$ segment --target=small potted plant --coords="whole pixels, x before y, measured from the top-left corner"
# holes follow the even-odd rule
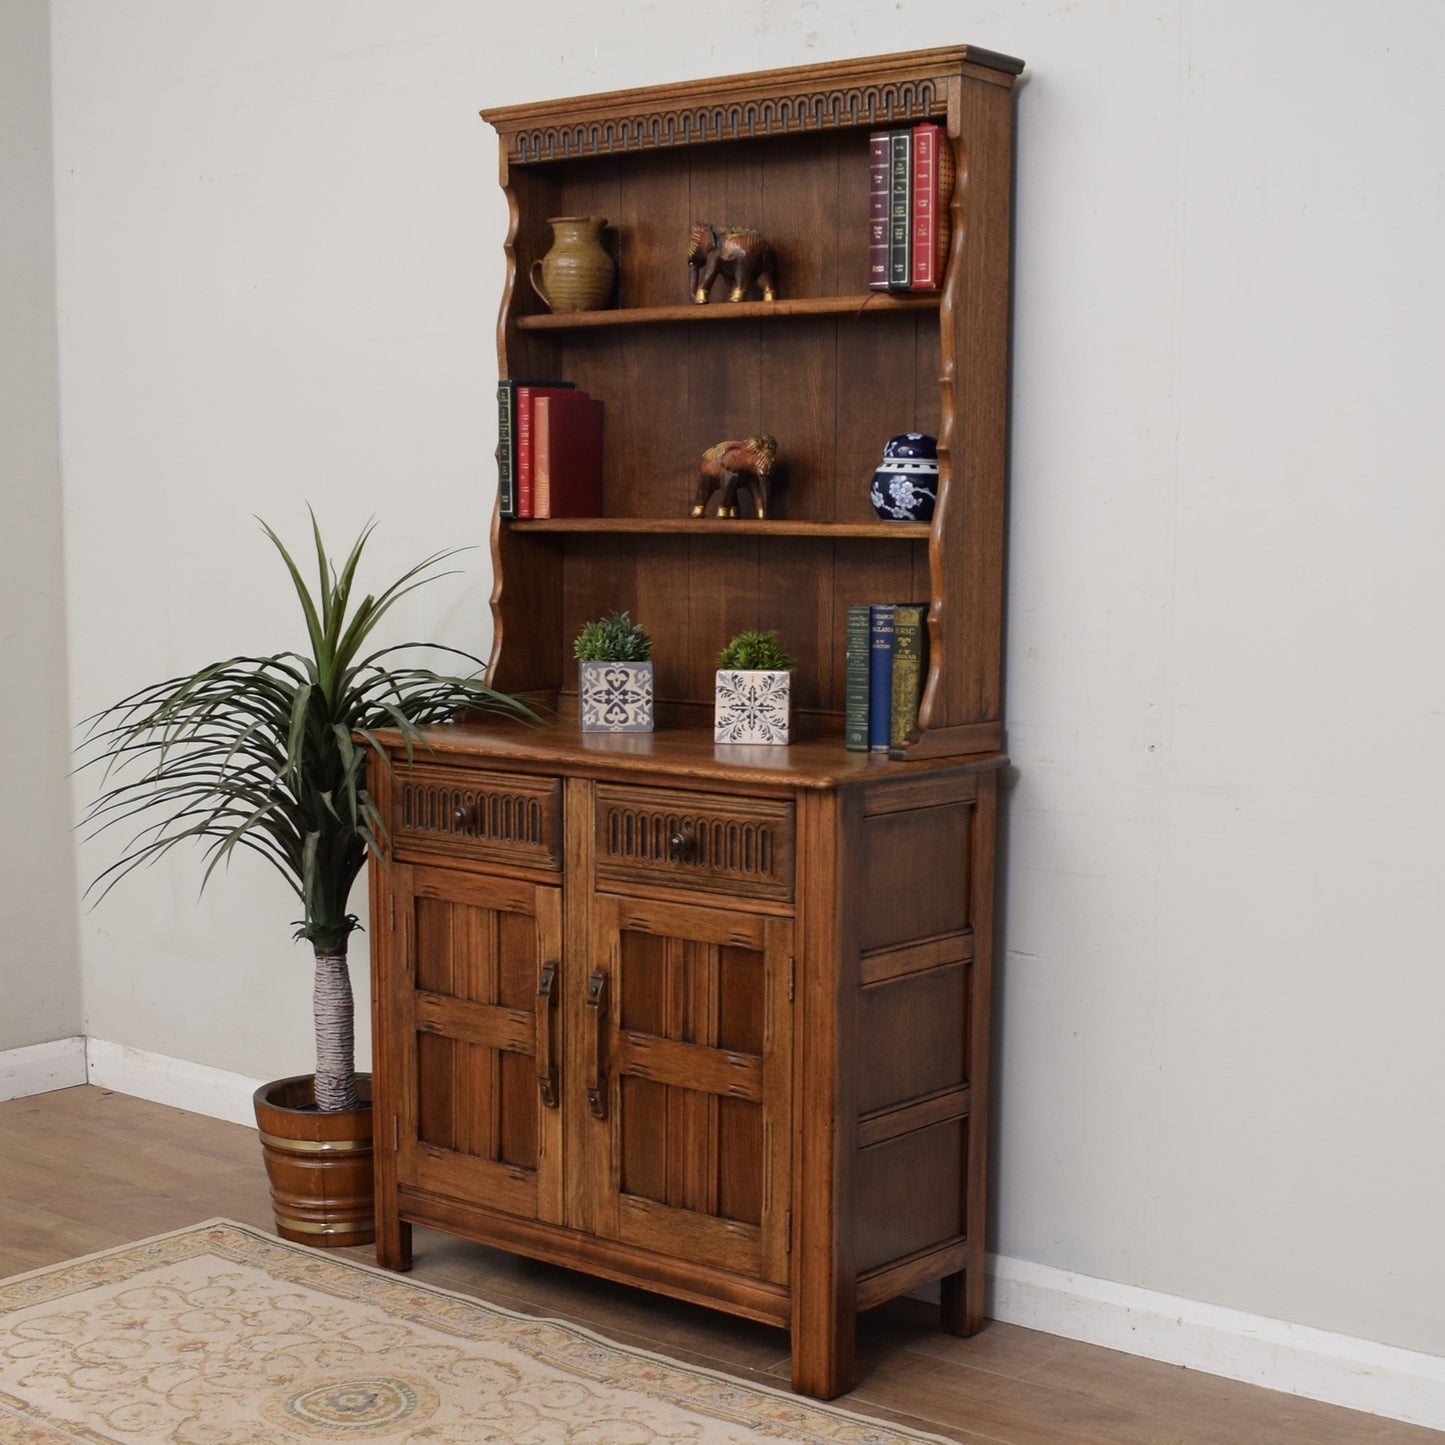
[[[580,662],[579,707],[582,732],[644,732],[653,730],[654,683],[651,638],[624,610],[585,623],[574,642],[574,655]]]
[[[755,744],[787,744],[790,740],[791,675],[797,661],[782,644],[775,629],[764,633],[751,629],[734,635],[718,656],[715,689],[715,742]]]

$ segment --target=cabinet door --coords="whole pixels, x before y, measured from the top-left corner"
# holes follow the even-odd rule
[[[594,1212],[597,1232],[630,1244],[782,1284],[788,1277],[792,925],[787,919],[605,894],[598,897],[595,964],[586,981],[582,1057],[591,1127],[605,1131],[606,1145],[595,1153]]]
[[[394,1037],[387,1042],[400,1077],[395,1093],[398,1182],[525,1218],[561,1221],[561,1134],[554,1067],[561,944],[561,896],[559,888],[440,869],[394,867],[390,870],[405,967],[392,971]]]

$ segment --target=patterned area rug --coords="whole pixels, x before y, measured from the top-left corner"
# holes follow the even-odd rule
[[[156,1445],[308,1445],[314,1441],[412,1442],[416,1445],[650,1445],[654,1442],[839,1442],[843,1445],[902,1445],[939,1439],[872,1421],[788,1393],[758,1387],[616,1345],[579,1327],[519,1314],[286,1242],[228,1220],[215,1221],[0,1282],[0,1441],[8,1445]]]

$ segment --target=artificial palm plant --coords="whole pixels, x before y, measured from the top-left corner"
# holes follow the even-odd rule
[[[202,886],[238,847],[254,850],[274,865],[296,893],[302,913],[295,936],[310,941],[315,954],[316,1104],[324,1112],[358,1108],[347,946],[359,919],[347,909],[351,890],[369,854],[381,856],[382,824],[365,782],[367,755],[387,760],[372,732],[381,727],[401,731],[409,751],[421,738],[419,726],[444,721],[463,709],[529,714],[523,704],[486,686],[479,674],[447,676],[407,660],[421,648],[480,671],[481,659],[444,645],[403,643],[366,651],[382,618],[401,597],[434,579],[450,551],[434,553],[379,592],[354,601],[355,575],[374,523],[363,529],[339,570],[331,563],[314,513],[311,521],[320,581],[314,595],[276,532],[261,523],[288,569],[305,621],[310,651],[234,657],[132,693],[88,720],[81,746],[82,766],[102,765],[103,782],[85,817],[96,833],[130,820],[140,826],[120,857],[90,885],[102,895],[124,875],[184,842],[199,842],[206,860]]]

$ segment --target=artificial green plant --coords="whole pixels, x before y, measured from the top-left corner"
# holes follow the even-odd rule
[[[614,612],[604,617],[586,622],[574,642],[574,658],[589,662],[641,662],[651,658],[652,640],[639,623],[632,621],[628,611]]]
[[[765,633],[755,630],[745,630],[735,635],[720,652],[717,662],[718,669],[733,671],[751,670],[787,672],[796,668],[796,660],[783,644],[776,629]]]
[[[138,826],[119,858],[90,885],[100,897],[122,877],[181,843],[197,842],[206,861],[202,887],[239,846],[260,854],[286,879],[302,907],[295,937],[311,942],[315,956],[316,1104],[324,1112],[359,1108],[354,1058],[354,1007],[347,965],[348,940],[359,920],[347,909],[352,888],[369,854],[382,855],[384,824],[365,782],[367,756],[388,762],[374,730],[387,727],[401,732],[408,754],[421,739],[420,726],[446,721],[462,709],[528,714],[524,704],[485,685],[480,658],[442,644],[400,643],[367,650],[383,617],[402,597],[441,575],[436,569],[453,551],[432,554],[378,593],[355,597],[355,576],[374,523],[363,528],[339,570],[330,562],[315,515],[311,516],[319,584],[314,594],[275,531],[260,524],[285,563],[303,614],[309,651],[234,657],[138,690],[87,720],[80,746],[81,768],[100,766],[102,782],[84,817],[95,834],[128,822]],[[421,649],[465,665],[469,676],[439,674],[407,657]]]

